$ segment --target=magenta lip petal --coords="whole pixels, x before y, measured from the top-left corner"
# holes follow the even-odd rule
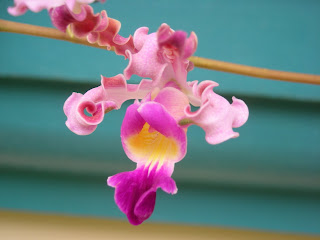
[[[115,201],[121,211],[126,214],[130,223],[137,226],[150,217],[153,212],[155,206],[157,189],[160,188],[167,193],[174,194],[178,191],[174,180],[170,176],[165,166],[164,166],[158,171],[156,166],[150,170],[149,168],[143,165],[132,171],[119,173],[113,176],[108,178],[107,183],[110,186],[115,188]]]

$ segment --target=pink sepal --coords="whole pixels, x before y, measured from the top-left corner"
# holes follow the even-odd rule
[[[66,101],[64,105],[64,111],[67,117],[66,125],[70,130],[79,135],[87,135],[92,133],[96,128],[98,124],[102,122],[105,113],[114,109],[118,109],[121,107],[122,103],[129,99],[136,99],[145,97],[149,93],[153,83],[149,80],[143,79],[139,85],[133,84],[127,84],[122,74],[119,75],[109,78],[101,76],[101,86],[92,89],[83,95],[79,93],[73,93]],[[84,112],[85,110],[92,116],[87,116]]]
[[[211,144],[218,144],[227,140],[231,138],[235,138],[239,136],[240,133],[234,132],[232,128],[241,127],[247,120],[249,115],[249,111],[247,106],[242,100],[232,97],[233,103],[231,104],[224,98],[220,96],[212,91],[214,87],[218,86],[218,84],[214,82],[210,81],[203,81],[198,86],[195,82],[192,87],[193,87],[194,95],[201,98],[201,104],[200,109],[195,112],[191,112],[189,105],[185,110],[186,119],[187,119],[193,124],[195,124],[203,128],[206,133],[206,141]]]
[[[152,87],[152,80],[142,79],[139,84],[127,84],[127,82],[122,74],[119,74],[115,76],[110,78],[109,78],[102,76],[101,77],[101,84],[107,96],[107,99],[115,102],[118,108],[120,108],[123,102],[124,102],[129,99],[141,99],[143,98],[151,91]]]

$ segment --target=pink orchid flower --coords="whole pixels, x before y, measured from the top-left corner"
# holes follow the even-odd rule
[[[70,130],[81,135],[89,134],[94,131],[103,118],[104,112],[120,108],[122,103],[130,98],[137,100],[128,108],[121,127],[121,139],[124,150],[129,159],[137,163],[136,170],[120,173],[108,178],[108,185],[115,188],[115,201],[122,212],[126,214],[130,223],[134,225],[140,224],[151,216],[155,206],[156,192],[159,187],[167,193],[174,194],[178,191],[175,182],[171,177],[175,163],[183,159],[187,150],[187,128],[192,124],[200,126],[206,133],[206,141],[211,144],[217,144],[232,138],[239,137],[238,133],[233,132],[233,128],[240,127],[247,121],[249,113],[247,106],[242,100],[234,98],[232,104],[212,91],[218,84],[212,81],[203,81],[199,85],[197,81],[187,82],[187,73],[193,68],[188,59],[195,51],[197,44],[197,38],[193,32],[188,38],[186,33],[181,31],[173,31],[168,25],[163,24],[156,33],[148,34],[148,28],[141,28],[136,31],[133,38],[135,51],[126,50],[125,54],[129,57],[129,63],[123,74],[108,78],[102,77],[101,86],[93,89],[84,94],[73,93],[65,103],[64,109],[68,119],[66,123]],[[134,74],[152,79],[151,80],[143,79],[139,85],[125,83]],[[195,112],[191,112],[190,103],[200,108]],[[85,107],[92,116],[88,116],[83,113]],[[143,99],[140,103],[138,99]]]

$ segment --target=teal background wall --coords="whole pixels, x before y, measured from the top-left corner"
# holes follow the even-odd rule
[[[189,74],[188,80],[213,80],[219,82],[218,92],[230,100],[233,95],[245,100],[250,110],[250,116],[246,125],[239,129],[240,137],[215,146],[205,143],[203,130],[192,126],[188,132],[188,153],[185,159],[177,164],[173,177],[177,182],[179,194],[171,196],[159,192],[155,211],[150,221],[177,222],[295,232],[320,233],[320,86],[289,83],[254,78],[200,69],[196,69]],[[122,72],[128,61],[111,52],[54,40],[6,33],[0,33],[0,163],[0,208],[124,218],[113,202],[113,189],[107,187],[105,181],[107,177],[116,173],[133,169],[134,165],[126,156],[121,147],[119,132],[125,108],[108,114],[104,121],[92,135],[83,137],[73,134],[65,126],[65,117],[62,110],[63,103],[73,91],[82,92],[99,85],[100,74],[109,77]],[[320,74],[320,1],[233,1],[160,1],[121,1],[109,0],[105,5],[94,4],[96,11],[106,9],[109,16],[122,21],[121,35],[127,36],[140,26],[148,26],[153,33],[164,21],[173,28],[196,32],[200,44],[195,55],[226,61],[281,70]],[[15,18],[6,13],[7,6],[12,5],[10,1],[0,1],[0,18],[45,26],[52,26],[45,10],[38,14],[29,12],[23,16]],[[133,77],[132,82],[138,81],[139,77]]]

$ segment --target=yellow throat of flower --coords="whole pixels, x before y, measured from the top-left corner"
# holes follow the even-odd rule
[[[145,165],[148,166],[150,165],[150,171],[157,163],[157,169],[160,169],[165,162],[171,159],[175,159],[179,153],[180,148],[176,141],[172,138],[168,138],[157,131],[153,129],[150,129],[150,125],[147,123],[145,123],[140,133],[128,138],[127,142],[128,150],[139,158],[145,160]]]

